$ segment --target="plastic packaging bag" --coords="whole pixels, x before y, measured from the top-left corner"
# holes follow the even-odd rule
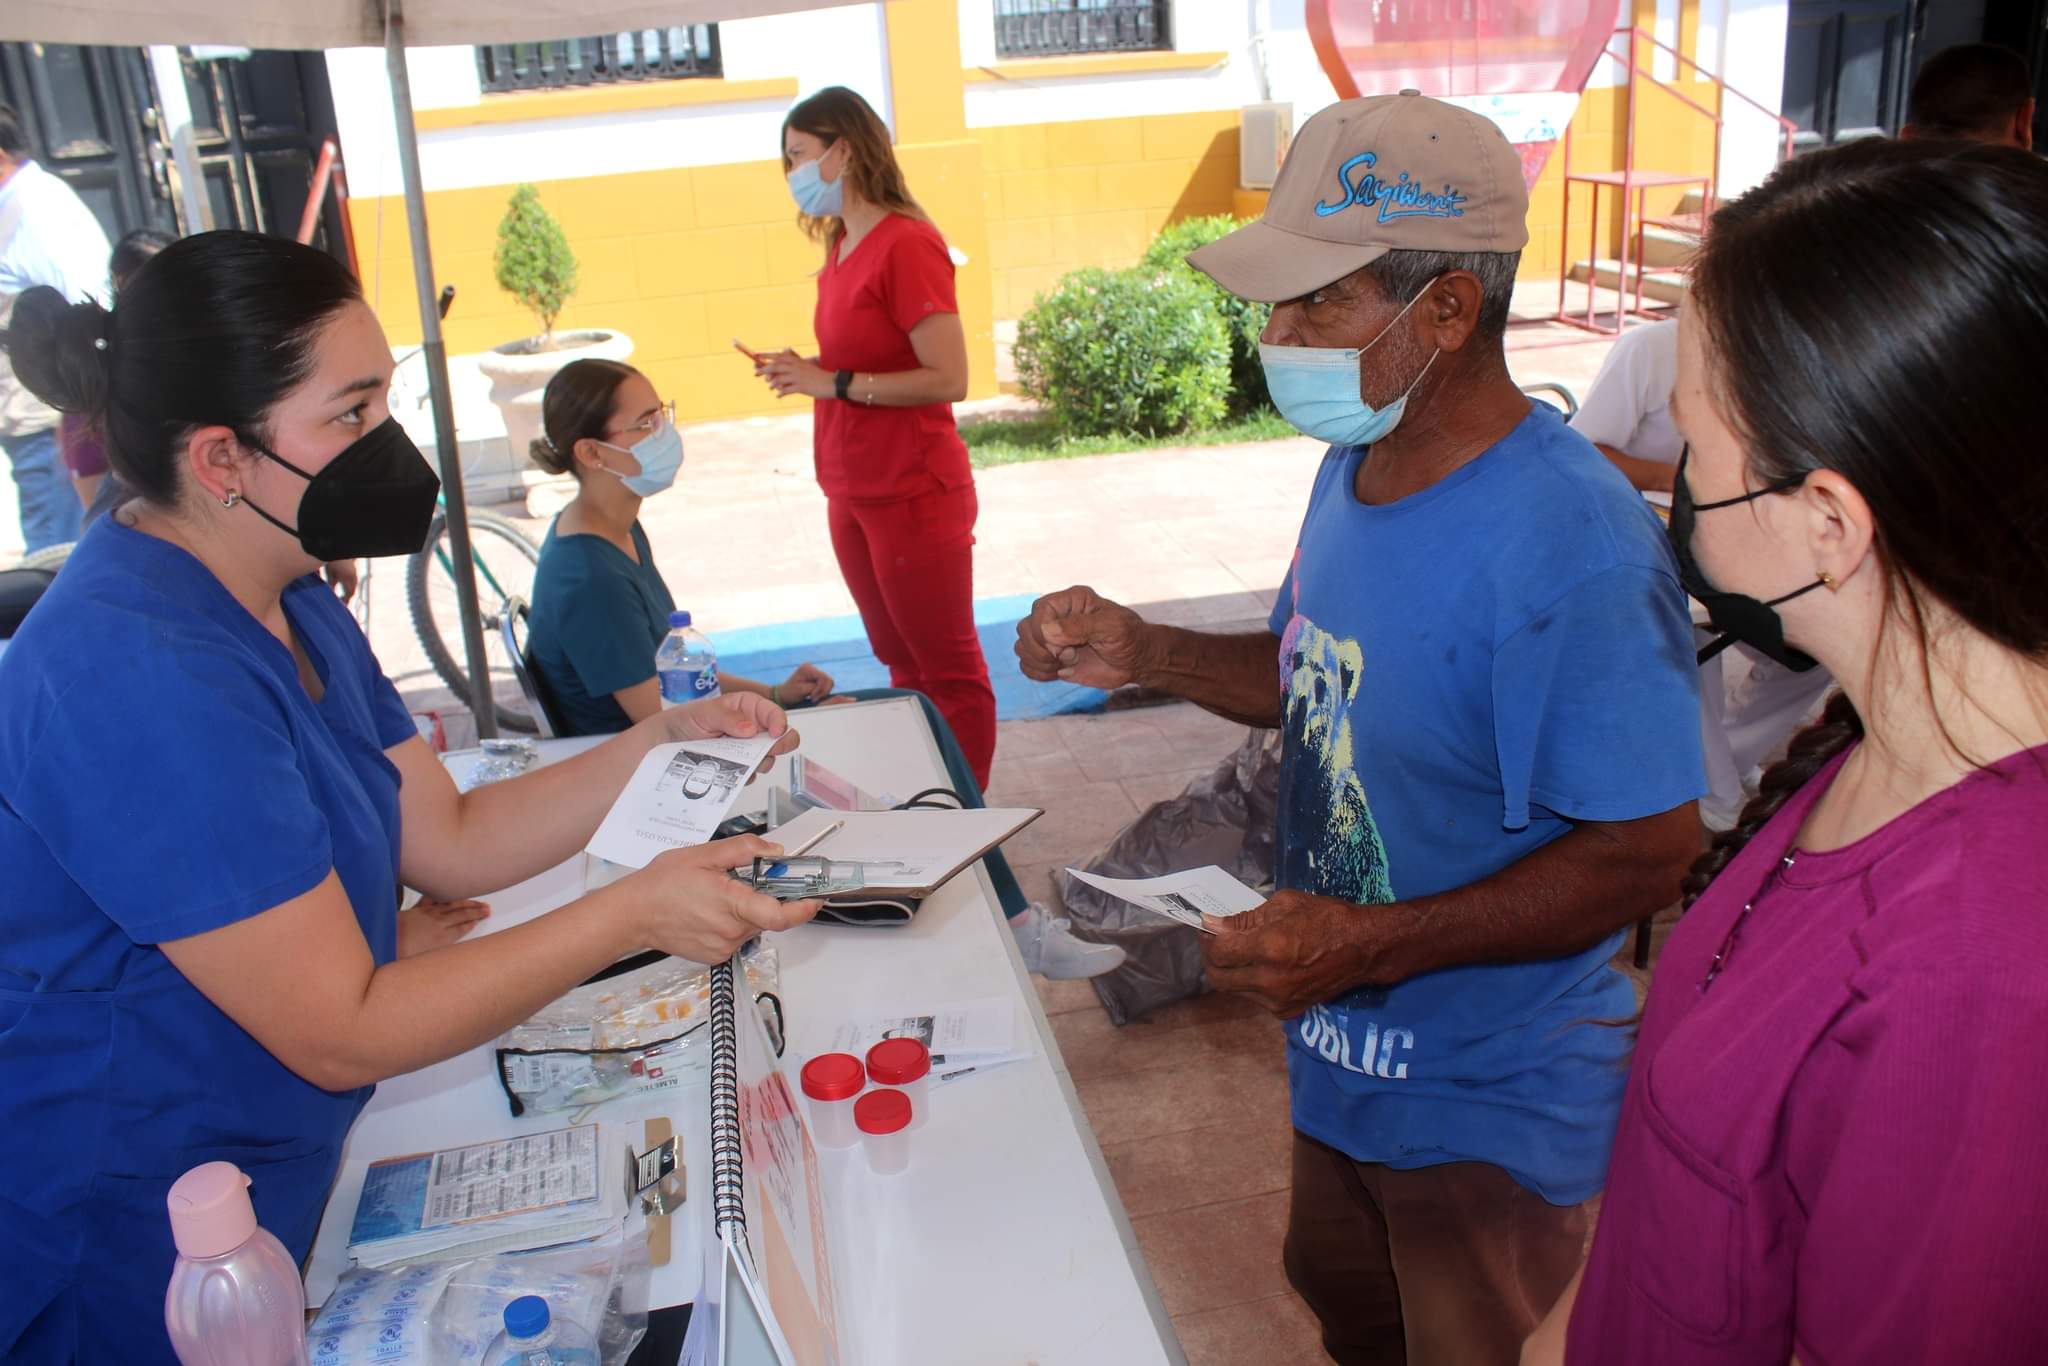
[[[345,1274],[308,1330],[306,1344],[310,1366],[438,1366],[479,1362],[502,1327],[503,1307],[523,1294],[546,1297],[552,1317],[574,1321],[597,1340],[603,1366],[623,1366],[647,1329],[649,1275],[644,1222],[635,1218],[599,1237],[543,1249],[457,1261],[430,1261],[377,1269],[357,1268]]]
[[[595,1104],[620,1095],[665,1090],[708,1075],[709,968],[704,964],[673,957],[569,992],[499,1038],[495,1053],[499,1077],[513,1114],[567,1110]],[[779,965],[775,949],[756,939],[742,951],[749,989],[756,999],[774,1002],[768,1020],[773,1038],[780,1040]]]
[[[1149,807],[1082,866],[1088,872],[1115,878],[1152,877],[1167,871],[1214,864],[1256,889],[1269,892],[1274,882],[1277,794],[1281,736],[1277,730],[1254,730],[1232,755],[1177,796]],[[1118,970],[1090,979],[1111,1020],[1119,1025],[1206,990],[1200,946],[1202,932],[1156,915],[1087,886],[1061,870],[1055,876],[1055,886],[1081,938],[1121,946],[1128,956]]]

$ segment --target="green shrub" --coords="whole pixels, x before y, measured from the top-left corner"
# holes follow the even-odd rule
[[[1229,331],[1231,354],[1232,411],[1243,413],[1270,403],[1258,350],[1259,337],[1267,322],[1271,306],[1235,297],[1184,261],[1188,253],[1243,226],[1241,221],[1226,214],[1186,219],[1165,228],[1148,248],[1140,264],[1154,269],[1178,271],[1201,283]]]
[[[1229,412],[1230,347],[1223,323],[1199,286],[1180,272],[1088,268],[1067,274],[1051,294],[1039,297],[1021,320],[1014,355],[1022,389],[1048,408],[1064,435],[1077,437],[1116,434],[1158,436],[1213,425]]]
[[[542,204],[537,189],[529,183],[518,186],[499,225],[494,261],[496,283],[535,314],[541,325],[544,350],[551,342],[556,320],[577,287],[577,263],[562,230]]]

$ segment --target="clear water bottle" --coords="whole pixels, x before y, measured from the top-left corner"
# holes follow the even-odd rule
[[[165,1299],[165,1322],[174,1351],[183,1366],[306,1366],[304,1289],[294,1260],[276,1237],[258,1226],[248,1191],[249,1178],[231,1163],[216,1161],[197,1166],[180,1177],[168,1194],[169,1217],[178,1254]]]
[[[691,625],[691,613],[676,610],[670,614],[670,630],[657,651],[656,666],[664,706],[674,706],[720,695],[716,655],[711,642]]]
[[[512,1300],[503,1311],[504,1330],[489,1344],[481,1366],[598,1366],[600,1359],[594,1340],[583,1328],[569,1320],[552,1321],[548,1304],[542,1296],[528,1295]]]

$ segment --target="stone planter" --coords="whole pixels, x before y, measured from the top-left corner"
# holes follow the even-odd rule
[[[542,434],[541,405],[546,385],[556,372],[574,360],[592,358],[624,360],[635,350],[631,339],[622,332],[599,329],[559,331],[554,335],[554,349],[540,352],[537,336],[501,345],[478,357],[478,369],[491,381],[490,398],[503,417],[507,442],[504,466],[485,460],[475,469],[465,469],[465,483],[474,493],[501,496],[523,482],[524,472],[531,468],[530,444]]]

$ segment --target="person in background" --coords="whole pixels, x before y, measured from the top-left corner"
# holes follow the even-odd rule
[[[60,455],[84,510],[81,531],[113,506],[123,496],[118,480],[109,477],[103,440],[83,414],[62,414],[57,430]],[[113,299],[117,299],[124,285],[145,262],[176,239],[172,233],[146,228],[129,232],[115,244],[108,263]]]
[[[549,381],[542,400],[543,436],[535,441],[530,455],[545,471],[573,476],[579,491],[550,526],[536,571],[527,642],[542,691],[564,734],[608,734],[660,713],[663,706],[654,661],[676,606],[638,516],[643,502],[673,486],[685,457],[673,410],[642,372],[617,360],[572,361]],[[1125,957],[1118,947],[1085,943],[1024,895],[1000,850],[984,861],[1029,969],[1051,978],[1091,976],[1114,969]],[[784,708],[898,696],[916,697],[939,745],[952,787],[968,805],[983,806],[983,789],[946,716],[924,695],[907,689],[875,689],[835,695],[832,677],[806,662],[780,683],[769,684],[721,671],[718,681],[725,692],[759,695]]]
[[[14,108],[0,102],[0,328],[6,328],[14,301],[30,287],[50,286],[73,302],[108,299],[108,241],[95,216],[66,182],[34,161],[23,121]],[[0,358],[0,448],[6,451],[17,493],[21,533],[28,554],[78,539],[84,509],[67,484],[58,449],[58,414],[21,384],[4,356]]]
[[[1267,630],[1228,637],[1154,625],[1080,587],[1039,600],[1018,636],[1025,673],[1110,688],[1135,679],[1249,724],[1283,728],[1275,896],[1247,914],[1216,921],[1202,945],[1210,986],[1245,993],[1284,1022],[1294,1133],[1284,1270],[1322,1323],[1324,1348],[1338,1363],[1505,1363],[1579,1264],[1625,1081],[1629,1017],[1635,997],[1611,961],[1626,925],[1666,905],[1700,843],[1693,800],[1701,790],[1692,635],[1671,551],[1647,505],[1589,443],[1519,391],[1505,364],[1504,336],[1528,207],[1518,155],[1489,119],[1412,92],[1333,104],[1306,122],[1287,155],[1263,219],[1189,256],[1231,293],[1276,305],[1261,340],[1266,382],[1283,417],[1332,446],[1317,473],[1296,552]]]
[[[352,1126],[375,1083],[480,1045],[618,959],[648,948],[717,963],[759,932],[801,924],[817,904],[774,902],[726,875],[776,846],[746,838],[660,854],[646,869],[505,932],[398,956],[398,886],[453,901],[525,880],[580,851],[645,753],[667,740],[771,734],[778,752],[797,743],[780,709],[746,694],[669,710],[584,753],[463,795],[425,743],[350,614],[312,574],[324,559],[416,552],[433,517],[439,482],[387,408],[392,353],[352,274],[325,253],[277,237],[213,231],[174,243],[131,281],[116,312],[36,288],[16,301],[9,342],[19,377],[45,401],[103,423],[112,467],[133,496],[92,528],[0,657],[0,1217],[0,1356],[12,1361],[172,1366],[163,1299],[175,1256],[164,1201],[176,1177],[207,1160],[233,1161],[249,1175],[257,1219],[304,1261]]]
[[[1668,411],[1677,365],[1676,319],[1668,319],[1628,328],[1610,347],[1591,386],[1569,425],[1596,446],[1641,491],[1669,495],[1681,446]]]
[[[1765,762],[1782,747],[1793,732],[1816,713],[1833,681],[1824,669],[1796,669],[1740,642],[1700,666],[1701,734],[1709,790],[1699,807],[1702,822],[1710,832],[1730,829],[1755,787]],[[1668,500],[1683,444],[1671,415],[1671,398],[1677,375],[1678,320],[1666,319],[1629,329],[1615,341],[1570,427],[1589,440],[1641,490]],[[1713,633],[1701,631],[1700,644],[1713,639]]]
[[[973,612],[973,533],[978,506],[972,471],[949,406],[968,392],[967,348],[954,291],[954,267],[943,237],[910,195],[883,122],[857,93],[833,86],[797,103],[782,124],[782,162],[803,230],[825,248],[814,323],[820,355],[805,359],[788,350],[756,360],[757,369],[780,397],[798,393],[814,399],[814,456],[836,556],[876,656],[889,667],[893,685],[929,696],[957,735],[979,785],[987,787],[996,744],[996,706]]]
[[[1926,60],[1909,92],[1907,118],[1900,137],[1910,140],[1944,139],[1999,143],[2031,151],[2036,104],[2027,61],[2018,53],[1997,44],[1974,43],[1947,48]]]
[[[2048,902],[2041,832],[2048,822],[2048,463],[2041,459],[2039,360],[2048,344],[2048,164],[2009,147],[1872,139],[1803,155],[1714,217],[1681,317],[1677,419],[1688,444],[1670,532],[1694,591],[1721,598],[1723,624],[1767,647],[1785,640],[1822,662],[1844,689],[1766,778],[1761,795],[1697,865],[1687,891],[1698,898],[1665,945],[1647,1001],[1597,1234],[1584,1272],[1525,1351],[1526,1361],[1694,1366],[1771,1362],[1938,1362],[1972,1366],[2048,1361],[2048,1326],[2036,1293],[2048,1262],[2048,1171],[2039,1160],[2048,1058]]]

